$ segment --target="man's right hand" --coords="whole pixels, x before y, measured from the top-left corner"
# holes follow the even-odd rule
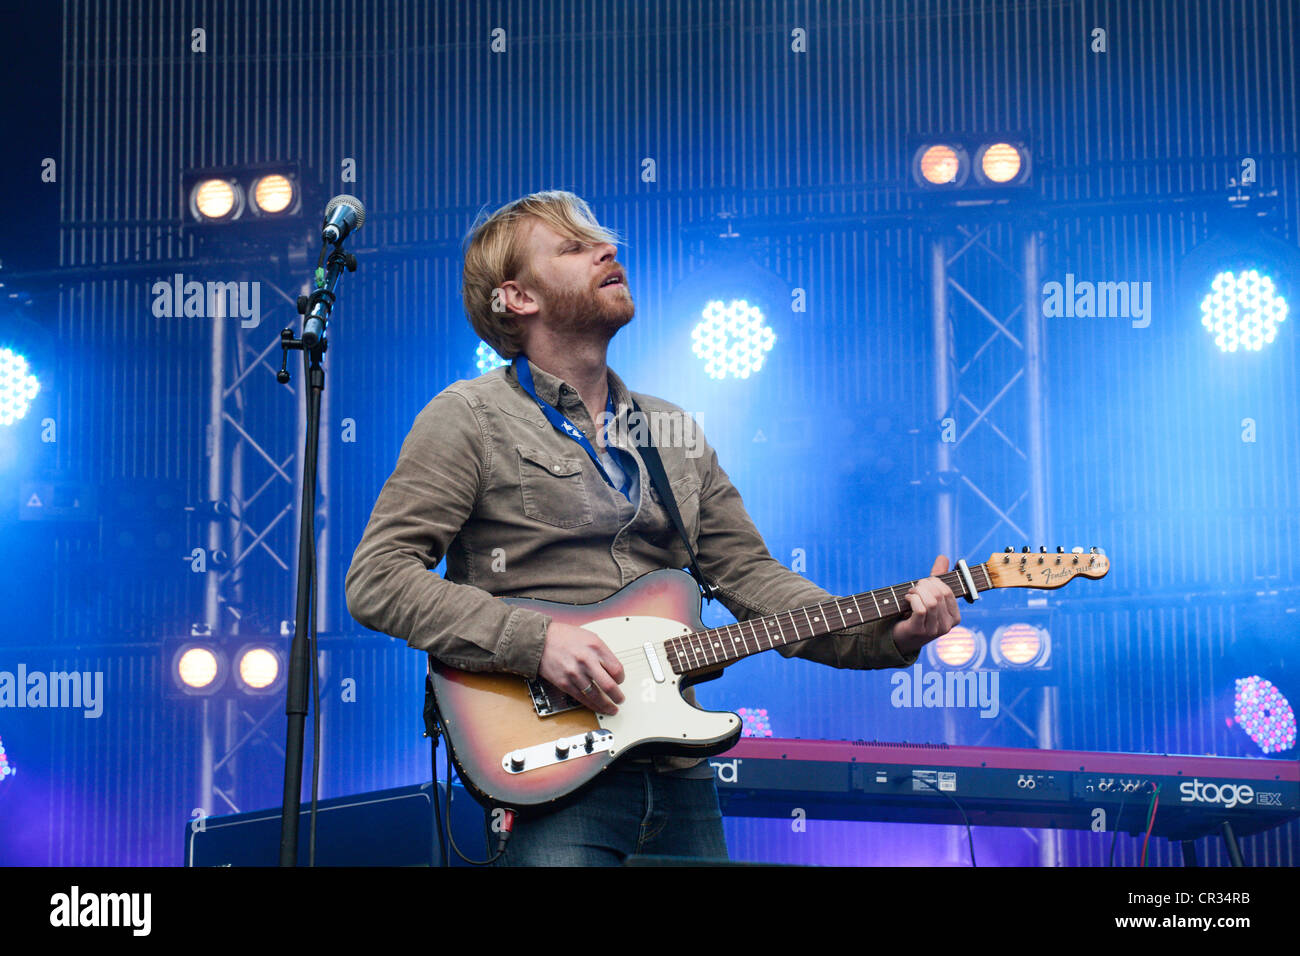
[[[625,678],[624,669],[614,654],[594,631],[552,620],[548,626],[538,672],[539,676],[596,712],[611,715],[617,712],[616,704],[623,702],[625,698],[618,686]]]

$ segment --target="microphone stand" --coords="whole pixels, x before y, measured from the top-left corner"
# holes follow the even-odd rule
[[[314,598],[316,563],[314,524],[317,490],[320,409],[325,377],[320,361],[329,346],[324,332],[336,297],[334,291],[344,269],[352,273],[356,268],[356,258],[341,249],[341,241],[331,252],[324,267],[316,269],[316,289],[308,296],[299,296],[297,308],[304,318],[302,339],[295,339],[291,327],[281,331],[282,365],[276,377],[281,384],[289,383],[287,360],[289,350],[302,350],[307,390],[307,415],[303,461],[295,625],[290,654],[286,696],[287,732],[279,866],[297,866],[304,730],[308,706],[308,676],[314,676],[316,621]],[[314,866],[316,790],[313,785],[311,853],[309,863]]]

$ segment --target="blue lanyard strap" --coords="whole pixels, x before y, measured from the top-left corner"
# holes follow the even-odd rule
[[[622,487],[616,486],[600,461],[595,450],[582,431],[565,416],[538,396],[535,389],[533,378],[527,359],[522,354],[514,359],[512,364],[519,383],[534,400],[543,414],[555,429],[568,436],[584,449],[605,481],[611,486],[615,488],[630,501],[631,497],[632,473],[629,468],[624,468],[624,482]],[[606,410],[611,421],[615,415],[612,391],[607,397]]]

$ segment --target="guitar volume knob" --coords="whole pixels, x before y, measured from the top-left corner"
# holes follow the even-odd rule
[[[509,755],[511,769],[517,771],[522,770],[526,762],[526,756],[523,750],[516,750]]]

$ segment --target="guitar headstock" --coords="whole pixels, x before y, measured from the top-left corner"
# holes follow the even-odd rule
[[[1067,553],[1062,546],[1050,553],[1042,546],[1036,554],[1026,547],[1018,554],[1009,546],[1005,551],[991,555],[985,565],[992,587],[1021,587],[1041,589],[1059,588],[1078,576],[1096,579],[1104,577],[1109,572],[1109,561],[1101,548],[1090,548],[1086,553],[1080,546]]]

